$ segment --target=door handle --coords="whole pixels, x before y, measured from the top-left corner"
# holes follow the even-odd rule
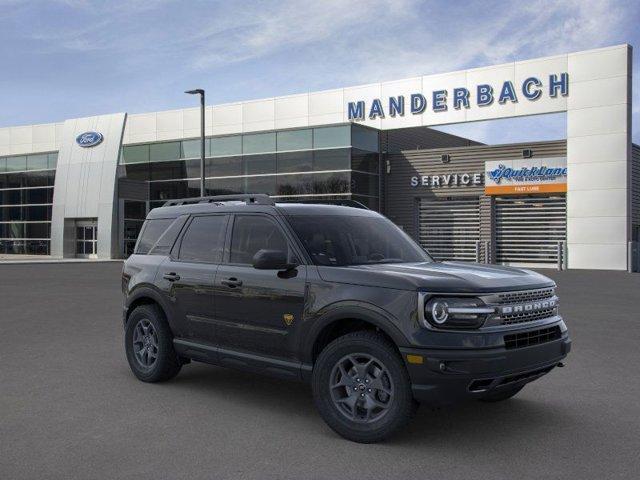
[[[221,281],[221,284],[226,286],[230,288],[234,288],[242,286],[242,281],[234,277],[232,277]]]
[[[180,280],[180,275],[179,275],[174,272],[169,272],[171,273],[165,273],[163,276],[163,278],[167,280],[172,282],[175,281]]]

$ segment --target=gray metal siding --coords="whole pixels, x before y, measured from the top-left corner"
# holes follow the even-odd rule
[[[534,157],[543,157],[566,156],[566,140],[490,146],[480,145],[465,147],[451,147],[412,151],[406,150],[400,153],[386,155],[391,167],[390,173],[385,175],[385,214],[414,238],[418,240],[418,212],[417,207],[419,198],[440,198],[474,195],[480,196],[480,241],[490,241],[493,247],[491,236],[494,222],[491,198],[484,196],[484,186],[451,186],[435,188],[419,186],[411,188],[410,179],[415,176],[484,172],[485,161],[492,160],[521,158],[523,149],[532,148]],[[450,164],[441,163],[441,154],[449,154],[451,158]]]
[[[640,235],[638,231],[640,228],[640,146],[632,143],[631,184],[631,221],[637,236]],[[640,241],[640,238],[636,237],[634,241]]]

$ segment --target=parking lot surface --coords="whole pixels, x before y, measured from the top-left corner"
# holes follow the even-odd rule
[[[319,419],[308,386],[200,364],[187,365],[177,378],[167,383],[150,385],[137,381],[130,372],[123,351],[119,262],[75,264],[0,265],[0,478],[7,479],[241,479],[379,479],[445,479],[638,478],[640,455],[640,274],[586,271],[545,272],[558,282],[562,311],[572,336],[573,348],[565,367],[526,387],[515,399],[499,404],[471,403],[439,410],[421,408],[410,427],[384,444],[358,445],[338,437]]]

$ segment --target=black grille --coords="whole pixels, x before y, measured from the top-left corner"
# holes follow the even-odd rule
[[[550,298],[555,295],[555,288],[544,288],[546,289],[527,290],[521,291],[507,292],[498,294],[500,304],[504,304],[519,303],[540,300]]]
[[[508,349],[520,348],[549,342],[557,339],[561,337],[561,332],[558,326],[520,333],[507,335],[504,336],[505,347]]]
[[[508,314],[502,315],[502,323],[505,325],[517,324],[521,323],[534,321],[551,317],[557,314],[556,307],[552,308],[537,310],[533,312],[522,312],[514,314]]]

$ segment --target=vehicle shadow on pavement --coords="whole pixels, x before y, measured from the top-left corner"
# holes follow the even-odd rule
[[[432,448],[435,440],[441,445],[455,442],[473,449],[502,438],[504,442],[517,440],[520,436],[522,442],[534,435],[544,436],[547,430],[561,428],[565,425],[575,427],[576,422],[570,410],[544,399],[533,399],[525,387],[519,397],[498,403],[485,403],[473,401],[451,406],[436,408],[421,406],[410,425],[382,444],[390,446],[415,445],[423,444]],[[202,365],[187,365],[177,377],[169,383],[176,388],[212,397],[252,411],[260,415],[295,417],[301,428],[305,428],[308,434],[339,438],[323,422],[314,406],[310,385],[217,367]]]

